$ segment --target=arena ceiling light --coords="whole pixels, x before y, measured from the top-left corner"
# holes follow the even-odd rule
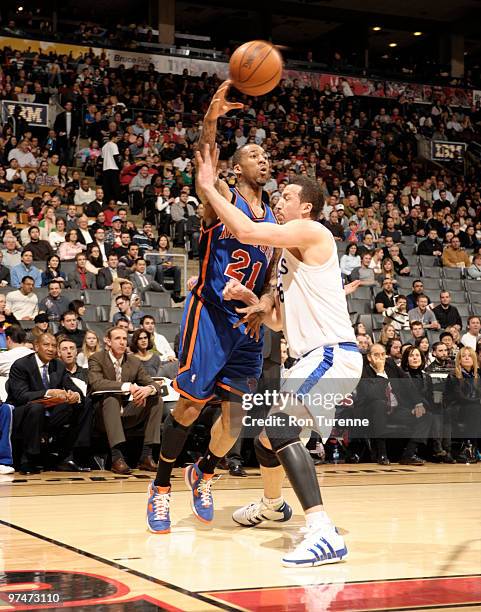
[[[389,42],[389,47],[393,48],[397,47],[397,43],[395,42],[391,42],[390,44]]]
[[[19,4],[21,5],[18,5],[17,10],[17,12],[23,12],[24,9],[23,5]]]
[[[372,29],[373,31],[377,32],[381,31],[382,28],[379,26],[373,26]]]
[[[417,37],[422,36],[422,32],[420,31],[416,31],[412,33],[414,34],[413,35]]]

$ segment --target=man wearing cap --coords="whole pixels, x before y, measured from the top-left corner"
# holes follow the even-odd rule
[[[122,220],[120,216],[114,215],[111,221],[111,227],[106,233],[105,242],[111,250],[120,246],[121,246]]]

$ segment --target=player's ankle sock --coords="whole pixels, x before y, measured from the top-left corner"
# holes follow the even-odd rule
[[[268,508],[272,510],[276,510],[280,508],[284,502],[284,500],[282,496],[278,498],[268,498],[264,496],[263,495],[262,500],[262,501]]]
[[[306,524],[309,529],[314,525],[319,525],[332,526],[331,520],[325,511],[316,511],[318,512],[309,513],[305,515],[306,520]]]
[[[198,468],[202,473],[209,474],[213,474],[216,466],[222,457],[215,456],[209,449],[206,454],[202,457],[198,464]]]
[[[170,479],[173,468],[175,464],[175,461],[169,462],[164,460],[162,456],[159,456],[159,460],[158,465],[157,474],[154,480],[154,485],[158,487],[169,488],[170,486]]]
[[[123,459],[123,454],[120,445],[115,445],[111,450],[112,462],[114,462],[120,459]]]

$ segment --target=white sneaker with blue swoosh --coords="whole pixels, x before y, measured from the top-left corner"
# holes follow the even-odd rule
[[[309,567],[340,562],[347,556],[348,552],[343,537],[339,535],[334,525],[325,522],[321,523],[317,523],[309,527],[300,528],[304,538],[293,550],[285,555],[282,560],[283,565],[287,567]]]

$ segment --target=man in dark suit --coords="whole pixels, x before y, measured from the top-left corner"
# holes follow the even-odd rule
[[[10,270],[7,266],[3,265],[3,253],[4,252],[0,251],[0,286],[2,287],[6,286],[10,284]]]
[[[65,111],[59,114],[56,118],[53,127],[58,136],[58,141],[60,153],[61,161],[70,166],[72,165],[76,141],[78,137],[80,125],[77,116],[73,111],[73,103],[69,101],[64,104]]]
[[[83,253],[79,253],[76,257],[77,266],[73,272],[68,274],[68,282],[71,288],[78,289],[96,289],[96,279],[95,275],[86,269],[87,256]]]
[[[133,272],[130,276],[130,280],[133,282],[134,286],[142,296],[146,291],[165,292],[164,287],[156,281],[154,279],[152,275],[146,273],[146,260],[142,258],[138,258],[133,267]]]
[[[100,351],[89,357],[89,393],[106,392],[98,396],[96,415],[102,419],[107,435],[112,456],[112,472],[120,474],[130,474],[132,471],[125,461],[122,450],[128,431],[142,427],[144,432],[143,447],[138,469],[156,472],[157,466],[152,457],[152,445],[160,443],[160,430],[162,418],[163,404],[160,388],[145,371],[140,360],[131,354],[127,355],[127,331],[117,327],[108,330],[105,339],[106,350]]]
[[[66,372],[64,364],[56,358],[57,346],[55,337],[50,332],[39,336],[34,344],[36,352],[19,359],[12,365],[7,386],[8,392],[7,402],[14,405],[13,439],[22,439],[23,444],[20,471],[26,474],[39,472],[42,436],[46,433],[55,432],[59,433],[59,462],[56,468],[61,471],[88,471],[88,468],[82,468],[74,461],[73,454],[74,449],[87,448],[90,444],[91,410],[85,404],[83,396]],[[52,398],[50,405],[46,402],[47,398]]]
[[[118,267],[118,257],[115,253],[110,253],[107,260],[108,266],[100,270],[97,276],[97,289],[103,290],[104,289],[111,289],[114,278],[127,278],[128,274],[126,270]]]

